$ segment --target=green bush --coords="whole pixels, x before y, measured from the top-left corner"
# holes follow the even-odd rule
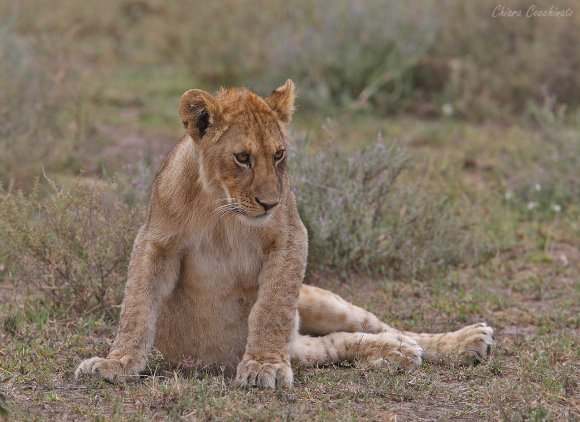
[[[341,150],[332,138],[316,154],[310,151],[306,142],[298,142],[290,159],[293,167],[292,185],[296,195],[300,214],[309,231],[310,251],[310,269],[356,270],[372,273],[384,273],[406,278],[427,276],[438,270],[443,270],[453,265],[473,263],[487,249],[479,237],[479,231],[472,218],[469,204],[455,204],[445,196],[430,192],[419,182],[404,181],[402,175],[410,164],[405,150],[394,144],[384,143],[380,136],[375,146],[363,147],[351,155]]]
[[[97,185],[84,184],[65,190],[51,183],[49,192],[41,198],[38,186],[28,195],[20,194],[5,194],[0,200],[0,227],[2,251],[6,258],[8,272],[13,283],[22,284],[34,294],[39,291],[50,306],[67,313],[107,313],[111,316],[117,313],[110,313],[120,302],[133,240],[142,218],[143,207],[131,207],[122,202],[112,193],[107,191],[110,187],[103,188]]]

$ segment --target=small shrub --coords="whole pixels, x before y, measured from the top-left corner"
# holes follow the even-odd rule
[[[153,183],[157,170],[162,164],[162,160],[157,160],[153,165],[142,160],[135,165],[131,164],[125,165],[121,171],[113,175],[113,179],[117,182],[117,191],[123,202],[131,206],[141,207],[144,209],[149,199],[150,189]]]
[[[27,288],[40,291],[52,307],[74,313],[108,313],[111,317],[111,311],[120,301],[129,257],[137,226],[141,221],[142,207],[130,207],[105,190],[96,186],[80,185],[68,190],[59,189],[51,182],[48,195],[41,198],[38,184],[31,194],[6,194],[0,201],[0,227],[9,269],[13,283],[21,283]]]
[[[577,200],[580,196],[580,176],[578,170],[580,166],[580,145],[577,124],[564,125],[551,109],[530,104],[527,111],[527,117],[536,130],[532,145],[523,157],[515,164],[510,162],[510,168],[503,169],[503,173],[510,175],[506,182],[506,189],[505,200],[529,218],[551,219],[561,213],[573,216],[578,212]]]
[[[9,413],[6,407],[6,397],[2,391],[0,388],[0,391],[0,416],[4,417],[8,417]],[[1,389],[3,383],[6,383],[9,379],[10,378],[0,379],[0,387]]]
[[[394,144],[383,143],[380,137],[374,146],[362,148],[351,155],[340,150],[332,139],[320,152],[312,154],[304,143],[293,148],[295,156],[290,159],[294,166],[292,184],[296,194],[301,217],[309,230],[311,270],[322,268],[348,270],[352,269],[373,273],[385,273],[405,277],[425,276],[436,270],[473,261],[480,253],[480,246],[472,221],[469,217],[469,205],[462,209],[444,196],[429,193],[417,182],[403,181],[402,174],[410,164],[404,149]]]

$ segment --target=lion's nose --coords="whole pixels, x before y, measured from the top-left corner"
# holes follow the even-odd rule
[[[279,201],[273,202],[267,203],[269,202],[262,202],[257,196],[255,199],[257,203],[261,205],[264,209],[266,211],[267,211],[273,208],[277,205],[278,205]]]

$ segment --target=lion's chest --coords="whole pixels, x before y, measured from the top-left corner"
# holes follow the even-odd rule
[[[257,296],[258,278],[261,269],[262,253],[261,246],[253,236],[242,233],[236,234],[225,234],[218,232],[208,232],[194,239],[182,266],[182,281],[191,293],[195,293],[201,306],[220,306],[223,313],[224,305],[234,309],[241,308],[249,313],[248,304],[250,307]]]
[[[233,275],[253,275],[257,277],[260,269],[262,256],[261,246],[254,236],[234,233],[224,233],[216,229],[193,237],[189,252],[189,258],[193,260],[190,264],[197,274],[204,278],[218,280],[229,278]]]

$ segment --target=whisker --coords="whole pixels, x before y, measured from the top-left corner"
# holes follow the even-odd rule
[[[239,205],[240,204],[232,203],[234,204],[230,203],[229,204],[225,204],[218,207],[212,212],[218,216],[218,221],[221,221],[225,216],[229,215],[233,215],[234,213],[238,213],[242,211]]]
[[[224,203],[228,204],[230,200],[230,198],[218,198],[220,199],[213,200],[206,204],[205,205],[204,207],[207,208],[215,206],[215,205],[220,203]]]
[[[227,211],[222,214],[218,217],[218,222],[222,220],[225,216],[230,216],[234,214],[234,210],[232,209],[228,209]]]
[[[214,210],[213,214],[214,214],[219,216],[224,214],[230,211],[230,209],[229,208],[226,208],[222,209]]]

